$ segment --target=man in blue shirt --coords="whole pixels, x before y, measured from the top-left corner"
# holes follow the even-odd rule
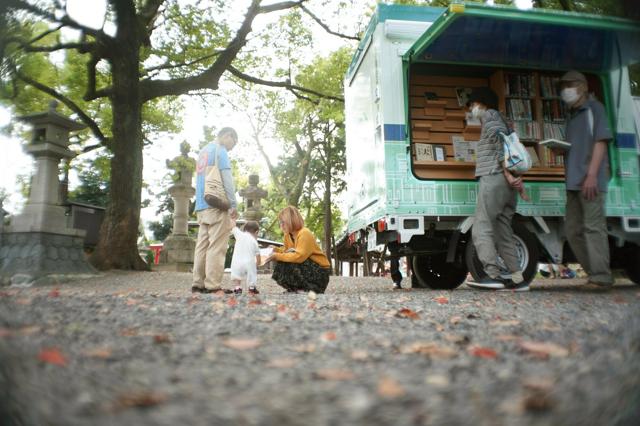
[[[577,259],[589,275],[588,286],[592,288],[610,288],[614,281],[609,264],[609,249],[605,207],[607,188],[610,174],[607,150],[607,144],[612,138],[604,106],[595,99],[589,96],[587,79],[581,72],[569,71],[561,78],[561,99],[571,108],[566,130],[566,140],[572,144],[565,156],[566,204],[566,227],[567,239]]]
[[[233,149],[239,139],[236,132],[231,126],[220,129],[215,143],[210,143],[200,151],[196,167],[196,198],[195,209],[199,225],[199,231],[194,256],[193,279],[192,292],[210,293],[222,290],[221,284],[224,272],[224,264],[231,227],[230,218],[237,219],[235,189],[230,162],[227,152]],[[214,164],[219,168],[225,192],[229,201],[229,210],[224,210],[208,205],[204,198],[205,177]]]

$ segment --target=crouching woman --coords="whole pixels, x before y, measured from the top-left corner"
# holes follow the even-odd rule
[[[284,246],[275,248],[273,254],[266,260],[275,260],[275,265],[272,277],[278,285],[290,292],[305,291],[303,292],[313,291],[317,293],[324,293],[328,284],[331,270],[329,261],[316,242],[316,238],[310,230],[304,227],[304,221],[299,211],[294,206],[287,206],[278,215],[279,225],[284,234]]]

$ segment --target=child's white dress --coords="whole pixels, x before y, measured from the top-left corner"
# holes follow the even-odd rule
[[[231,264],[231,280],[241,280],[246,277],[247,286],[255,286],[257,281],[257,273],[256,256],[260,254],[259,247],[257,241],[251,233],[242,231],[235,226],[232,231],[236,241]]]

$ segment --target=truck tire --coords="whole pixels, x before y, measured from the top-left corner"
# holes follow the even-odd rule
[[[634,246],[626,253],[626,259],[624,268],[627,275],[630,280],[636,284],[640,285],[640,246]]]
[[[514,222],[513,225],[514,235],[516,239],[516,248],[520,262],[520,267],[523,271],[524,280],[528,283],[532,281],[536,274],[539,257],[539,246],[536,237],[522,224]],[[485,278],[486,274],[476,252],[475,247],[471,238],[468,239],[465,250],[465,262],[471,274],[476,281]],[[507,274],[510,272],[505,269],[500,271]]]
[[[412,287],[417,288],[447,289],[448,290],[457,288],[465,281],[467,274],[466,268],[452,263],[446,263],[446,253],[439,254],[414,256],[412,264],[413,271],[412,280]]]

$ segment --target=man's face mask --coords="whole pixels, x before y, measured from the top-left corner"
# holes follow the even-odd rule
[[[570,106],[576,103],[580,96],[576,87],[568,87],[561,90],[561,97],[564,102]]]

